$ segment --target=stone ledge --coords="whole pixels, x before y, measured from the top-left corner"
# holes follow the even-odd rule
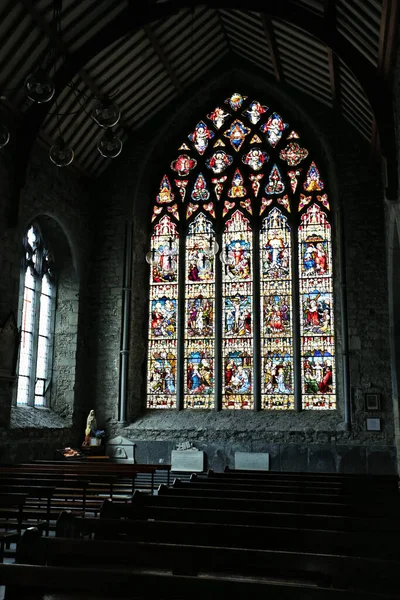
[[[66,429],[72,426],[71,422],[62,418],[50,409],[29,407],[12,407],[11,412],[10,429]]]
[[[154,409],[146,412],[126,427],[125,431],[133,433],[155,430],[164,432],[169,431],[196,430],[231,431],[251,433],[258,431],[278,431],[282,430],[303,432],[307,430],[342,431],[346,430],[342,415],[337,411],[328,412],[324,411],[304,411],[300,413],[277,411],[260,412],[246,411],[214,411],[210,410],[184,411]]]

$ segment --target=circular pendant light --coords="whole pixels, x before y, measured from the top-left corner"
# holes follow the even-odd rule
[[[74,156],[74,151],[70,147],[65,144],[64,140],[60,137],[56,142],[56,143],[52,145],[50,149],[49,154],[50,159],[56,166],[61,167],[67,166],[73,162]]]
[[[54,83],[46,72],[41,68],[35,72],[28,75],[25,81],[25,88],[28,98],[37,103],[44,103],[48,102],[53,98],[55,91]]]
[[[115,158],[120,154],[122,150],[123,144],[121,140],[116,133],[108,129],[103,136],[99,140],[97,144],[98,150],[101,155],[106,158]]]
[[[120,118],[120,110],[116,103],[112,102],[109,98],[100,98],[96,100],[92,110],[92,117],[100,126],[104,128],[108,128],[112,127],[117,124]]]

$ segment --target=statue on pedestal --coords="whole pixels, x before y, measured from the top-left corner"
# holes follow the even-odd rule
[[[85,438],[82,446],[101,445],[103,439],[105,434],[104,430],[97,430],[97,423],[94,410],[92,409],[89,413],[86,424],[85,433]],[[91,441],[93,439],[97,440],[95,444]]]

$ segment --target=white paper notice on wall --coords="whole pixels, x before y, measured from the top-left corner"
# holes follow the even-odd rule
[[[194,472],[202,472],[204,469],[204,452],[196,450],[173,450],[171,453],[171,471]]]
[[[236,452],[235,453],[235,470],[269,470],[269,454],[267,453]]]

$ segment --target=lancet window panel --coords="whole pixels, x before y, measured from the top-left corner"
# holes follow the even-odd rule
[[[20,313],[21,335],[18,363],[18,379],[16,400],[17,406],[48,406],[48,392],[50,388],[54,327],[56,286],[55,288],[54,263],[50,251],[46,248],[39,230],[36,226],[30,226],[23,239],[24,257],[23,261],[24,269],[22,276],[22,284],[23,294]]]
[[[223,236],[223,245],[222,249],[224,262],[222,279],[223,291],[223,355],[224,379],[222,385],[222,409],[250,409],[254,407],[253,394],[253,345],[252,322],[253,282],[253,233],[248,219],[239,211],[235,211],[225,224]]]
[[[294,368],[293,335],[292,280],[292,267],[291,232],[287,217],[275,206],[263,220],[260,236],[260,256],[261,304],[260,311],[261,315],[262,375],[262,408],[283,410],[294,409]]]
[[[335,359],[335,334],[331,207],[328,185],[319,170],[319,165],[300,130],[268,103],[234,93],[191,123],[156,190],[151,220],[152,234],[148,259],[150,266],[147,408],[292,411],[297,410],[332,410],[336,408],[337,379]]]
[[[150,248],[151,260],[150,289],[149,334],[148,359],[147,408],[175,408],[177,404],[177,340],[178,332],[177,328],[178,300],[178,271],[179,263],[178,242],[179,238],[176,225],[168,215],[164,215],[155,226]]]
[[[213,408],[215,389],[214,385],[215,355],[215,320],[215,234],[212,223],[203,213],[199,213],[190,224],[186,238],[185,299],[186,303],[185,322],[185,344],[184,349],[185,363],[184,408]]]

